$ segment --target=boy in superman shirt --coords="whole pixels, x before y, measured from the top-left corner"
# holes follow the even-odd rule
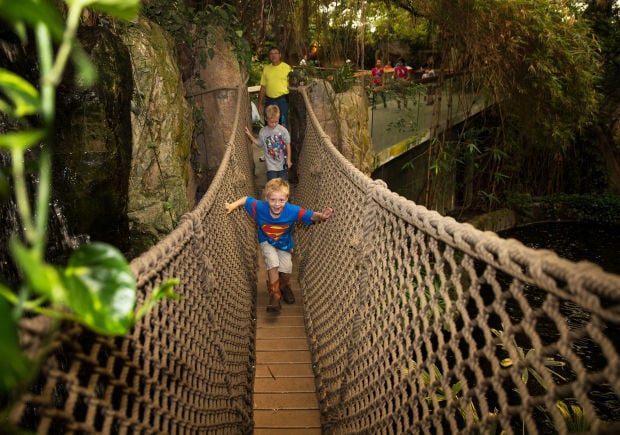
[[[265,202],[245,195],[232,203],[226,203],[225,208],[227,215],[242,205],[251,217],[258,223],[258,239],[265,262],[269,280],[269,303],[266,311],[279,312],[281,308],[280,299],[290,304],[294,303],[295,299],[290,286],[290,276],[292,272],[292,254],[294,247],[292,232],[295,222],[300,221],[306,225],[328,219],[333,212],[332,208],[326,207],[322,213],[304,209],[300,206],[288,203],[290,189],[287,181],[279,178],[267,181],[264,192]]]

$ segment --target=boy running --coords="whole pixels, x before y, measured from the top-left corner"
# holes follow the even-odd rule
[[[290,276],[292,272],[292,255],[294,247],[292,232],[295,222],[300,221],[306,225],[328,219],[333,212],[332,208],[326,207],[322,213],[304,209],[300,206],[288,203],[290,189],[288,181],[277,178],[267,182],[264,192],[265,196],[265,202],[245,195],[232,203],[226,203],[225,208],[227,215],[242,205],[258,226],[258,239],[265,262],[269,280],[269,303],[266,311],[278,313],[281,309],[280,299],[284,299],[286,303],[291,304],[296,302],[290,286]]]

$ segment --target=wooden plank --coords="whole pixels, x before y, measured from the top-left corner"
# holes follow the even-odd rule
[[[271,378],[292,377],[313,377],[314,373],[311,364],[303,363],[299,363],[282,362],[282,363],[256,364],[255,376],[256,378],[267,377]]]
[[[300,290],[293,288],[296,299],[296,304],[287,304],[282,301],[282,310],[278,313],[268,313],[265,308],[268,302],[268,293],[262,255],[258,254],[260,263],[257,300],[256,347],[256,366],[254,380],[253,408],[254,412],[254,435],[318,435],[322,433],[320,421],[319,401],[316,392],[316,387],[308,341],[305,329],[304,308]],[[294,283],[297,270],[294,257]]]
[[[298,326],[280,327],[276,326],[270,327],[266,327],[258,326],[256,332],[256,340],[265,339],[295,338],[305,338],[307,337],[305,329],[303,326]]]
[[[292,304],[287,304],[282,298],[281,303],[282,309],[290,310],[293,309],[297,309],[299,315],[303,315],[303,303],[299,297],[295,293],[296,301]],[[263,311],[260,308],[262,307],[266,307],[269,302],[268,294],[259,292],[257,299],[257,306],[259,309],[259,311]]]
[[[306,392],[302,393],[254,393],[254,410],[295,409],[311,409],[318,410],[318,400],[316,394],[313,392]]]
[[[314,410],[255,410],[254,415],[255,428],[287,428],[291,429],[306,428],[320,428],[320,416],[318,412]]]
[[[254,383],[254,393],[285,393],[315,392],[316,387],[314,378],[298,378],[284,377],[276,379],[270,378],[255,378]]]
[[[311,363],[311,359],[309,351],[292,351],[286,352],[286,359],[283,358],[282,352],[258,351],[256,353],[256,362],[257,364],[290,362],[291,363]]]
[[[297,316],[303,318],[304,310],[302,305],[297,303],[291,304],[281,303],[281,310],[278,314],[268,312],[266,311],[267,301],[263,304],[257,303],[257,315],[263,314],[267,317],[267,315],[286,316]]]
[[[269,428],[257,428],[253,431],[253,435],[291,435],[291,428],[279,428],[271,427]],[[322,433],[321,428],[296,428],[294,433],[297,435],[321,435]]]
[[[306,337],[302,338],[291,338],[269,339],[261,339],[256,341],[256,351],[284,351],[286,352],[291,351],[309,350],[309,345]]]
[[[258,311],[257,316],[258,328],[263,327],[271,327],[276,326],[280,327],[299,326],[305,326],[303,316],[287,316],[284,311],[277,313],[271,313]]]

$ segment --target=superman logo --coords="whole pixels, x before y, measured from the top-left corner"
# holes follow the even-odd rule
[[[270,238],[277,241],[288,229],[291,226],[288,224],[283,225],[271,224],[263,224],[261,227],[262,231]]]

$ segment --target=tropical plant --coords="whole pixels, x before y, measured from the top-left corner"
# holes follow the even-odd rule
[[[230,41],[239,63],[248,70],[251,66],[252,57],[249,45],[244,35],[245,30],[243,24],[239,21],[237,12],[234,6],[225,2],[220,5],[207,4],[201,8],[188,7],[184,2],[172,2],[165,0],[154,0],[147,3],[144,11],[145,15],[157,23],[174,36],[178,44],[181,44],[196,50],[196,56],[202,66],[215,55],[215,39],[216,29],[222,29],[226,40]]]
[[[462,386],[460,380],[450,385],[449,391],[442,386],[441,382],[444,377],[437,365],[432,363],[430,371],[422,370],[422,377],[424,384],[428,386],[438,384],[431,396],[426,397],[426,400],[431,403],[435,400],[439,403],[442,404],[450,399],[454,402],[459,402],[462,398]],[[470,420],[475,424],[480,424],[480,419],[478,409],[472,400],[469,401],[466,407],[457,406],[457,411],[464,422]],[[496,433],[497,426],[493,423],[490,427],[486,428],[485,433],[493,434]],[[489,416],[496,416],[499,412],[496,408]]]
[[[499,346],[511,353],[510,351],[514,351],[518,357],[520,365],[524,367],[522,371],[521,378],[524,385],[527,385],[531,375],[543,389],[547,390],[548,388],[541,375],[533,366],[532,362],[540,358],[536,350],[533,348],[527,350],[518,345],[514,337],[511,337],[509,344],[500,343]],[[551,367],[562,367],[566,365],[563,361],[559,361],[552,357],[546,357],[541,361],[547,370],[561,380],[566,381],[566,379],[556,371]],[[500,361],[501,367],[510,367],[518,363],[510,357],[506,357]],[[491,328],[491,332],[497,337],[501,338],[504,332],[495,328]]]
[[[100,334],[123,335],[159,300],[165,297],[178,298],[172,289],[177,280],[170,279],[154,290],[141,307],[136,311],[137,291],[135,279],[125,258],[116,247],[101,243],[86,244],[71,254],[66,267],[59,267],[47,263],[45,258],[51,177],[50,143],[55,115],[56,91],[68,62],[73,60],[80,85],[88,86],[96,81],[96,72],[87,56],[77,43],[76,36],[81,14],[84,8],[91,8],[119,19],[129,19],[137,14],[140,0],[67,0],[66,23],[52,2],[44,0],[0,0],[0,17],[9,24],[25,44],[32,31],[36,45],[39,67],[39,88],[20,76],[6,69],[0,69],[0,111],[20,128],[0,134],[0,150],[11,154],[11,180],[23,232],[12,237],[9,248],[13,259],[24,280],[15,289],[0,283],[0,392],[5,392],[29,381],[41,356],[31,359],[22,353],[18,337],[20,319],[28,315],[44,315],[54,319],[78,322]],[[26,154],[32,149],[40,149],[36,192],[28,192],[27,171],[25,166]]]
[[[568,404],[561,400],[556,403],[556,405],[563,417],[567,425],[569,432],[586,433],[590,430],[590,423],[585,416],[582,407],[577,404]]]

